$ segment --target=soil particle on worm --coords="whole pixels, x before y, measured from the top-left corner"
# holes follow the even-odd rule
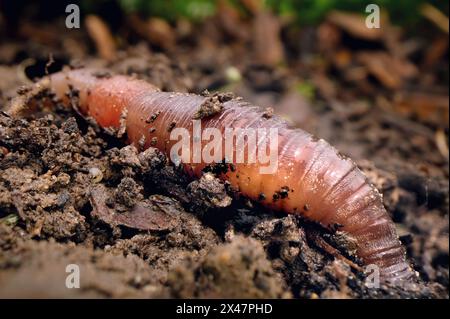
[[[207,97],[206,98],[199,107],[199,109],[194,113],[193,118],[196,119],[201,119],[209,117],[219,113],[224,109],[224,103],[231,100],[235,97],[233,93],[215,93],[211,94],[207,91],[202,94]]]

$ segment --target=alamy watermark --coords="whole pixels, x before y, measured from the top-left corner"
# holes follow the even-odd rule
[[[78,5],[74,4],[70,4],[66,6],[65,12],[68,13],[67,18],[66,16],[65,24],[68,29],[79,28],[80,28],[80,9]]]
[[[380,288],[380,269],[377,265],[373,264],[368,265],[364,267],[364,272],[366,276],[365,279],[365,286],[368,288],[372,288],[376,289]]]
[[[65,9],[65,12],[69,14],[66,16],[65,24],[68,29],[80,28],[80,7],[76,4],[68,4]],[[368,4],[365,9],[365,12],[368,14],[365,20],[366,27],[370,29],[376,28],[380,28],[380,7],[376,4]]]
[[[369,13],[366,18],[365,20],[365,24],[367,28],[372,29],[376,28],[379,29],[380,27],[380,8],[378,5],[374,4],[370,4],[366,6],[365,11],[367,13]]]
[[[66,273],[69,273],[66,278],[65,282],[66,288],[71,289],[78,288],[76,289],[80,288],[80,269],[78,265],[76,264],[68,264],[65,269]]]
[[[175,128],[170,132],[170,141],[178,141],[171,147],[170,154],[171,161],[177,165],[184,163],[194,164],[198,163],[213,164],[225,163],[242,164],[259,164],[259,174],[275,174],[278,168],[278,128],[247,128],[243,129],[226,127],[223,133],[220,129],[207,127],[202,130],[201,120],[192,120],[192,136],[187,128]]]

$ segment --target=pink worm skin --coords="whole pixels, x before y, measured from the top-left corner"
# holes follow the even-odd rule
[[[259,171],[259,164],[235,164],[235,169],[222,174],[221,178],[228,181],[245,196],[253,200],[258,200],[270,208],[293,214],[297,214],[330,228],[339,225],[340,229],[355,239],[357,244],[357,255],[365,265],[374,264],[379,267],[381,278],[388,281],[409,280],[413,275],[413,271],[405,259],[405,251],[398,238],[394,224],[383,205],[382,196],[351,160],[340,155],[337,150],[323,140],[315,138],[303,130],[289,128],[285,122],[277,117],[265,118],[261,109],[238,100],[232,100],[224,103],[224,109],[219,113],[207,118],[202,119],[202,129],[209,127],[220,129],[223,133],[226,128],[278,128],[278,169],[276,173],[261,175]],[[138,141],[145,138],[144,149],[153,146],[168,154],[170,147],[178,141],[170,141],[168,127],[172,122],[177,127],[187,128],[192,133],[193,126],[192,122],[193,116],[206,97],[192,94],[161,92],[154,86],[144,81],[124,76],[114,76],[106,78],[95,77],[92,70],[74,70],[50,75],[50,86],[59,98],[66,102],[70,87],[79,91],[79,111],[82,115],[92,117],[101,127],[119,129],[122,116],[126,115],[126,131],[129,142],[138,146]],[[186,171],[198,178],[207,164],[203,163],[196,164],[183,163]],[[274,200],[271,196],[287,185],[289,192],[287,197]],[[261,200],[260,193],[267,194],[266,198]],[[202,147],[209,142],[203,140]],[[153,115],[152,121],[147,120]]]

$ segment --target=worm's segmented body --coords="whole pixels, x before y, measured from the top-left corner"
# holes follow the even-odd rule
[[[227,127],[244,129],[249,128],[276,128],[278,132],[278,168],[275,174],[259,174],[259,164],[235,163],[234,168],[220,176],[249,198],[260,201],[271,208],[300,215],[329,227],[337,226],[356,240],[358,257],[367,265],[372,264],[379,266],[382,278],[394,280],[411,276],[412,271],[405,259],[405,252],[398,238],[394,224],[384,207],[381,195],[351,160],[342,156],[329,144],[299,129],[290,129],[284,121],[276,117],[267,118],[261,109],[238,100],[233,99],[223,103],[224,107],[222,111],[210,117],[204,118],[201,123],[202,128],[217,128],[224,132]],[[79,92],[79,113],[94,118],[99,125],[105,128],[126,129],[129,142],[144,148],[154,146],[167,154],[176,141],[169,141],[171,128],[186,128],[191,134],[193,129],[193,116],[206,97],[192,94],[161,92],[149,83],[124,76],[116,76],[100,78],[95,76],[88,70],[77,70],[50,75],[51,87],[61,99],[67,101],[66,95],[71,87]],[[200,176],[207,163],[202,162],[195,164],[184,163],[187,171],[195,176]],[[280,191],[284,189],[287,193],[283,195]]]

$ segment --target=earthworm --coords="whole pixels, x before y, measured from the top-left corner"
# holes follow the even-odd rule
[[[291,128],[281,119],[237,98],[226,98],[221,103],[221,108],[201,119],[202,128],[217,128],[223,133],[227,127],[246,129],[276,128],[278,140],[278,170],[271,174],[260,174],[258,163],[230,163],[230,169],[220,173],[219,177],[226,181],[243,195],[272,209],[299,215],[331,229],[338,229],[349,235],[357,243],[356,256],[366,265],[374,264],[379,267],[381,278],[388,281],[411,280],[414,272],[407,262],[404,249],[397,235],[395,225],[384,207],[381,195],[352,160],[340,154],[337,150],[322,139],[318,139],[303,130]],[[193,133],[193,120],[199,113],[200,108],[209,97],[184,93],[163,92],[151,84],[135,78],[121,75],[105,76],[88,69],[79,69],[59,72],[42,79],[64,103],[69,104],[68,92],[78,97],[77,111],[84,116],[95,120],[99,126],[127,137],[128,141],[143,150],[152,146],[168,155],[170,148],[177,142],[170,139],[171,129],[184,128]],[[198,163],[182,162],[184,169],[193,176],[199,177],[208,164],[202,160]],[[203,148],[208,141],[201,141]]]

